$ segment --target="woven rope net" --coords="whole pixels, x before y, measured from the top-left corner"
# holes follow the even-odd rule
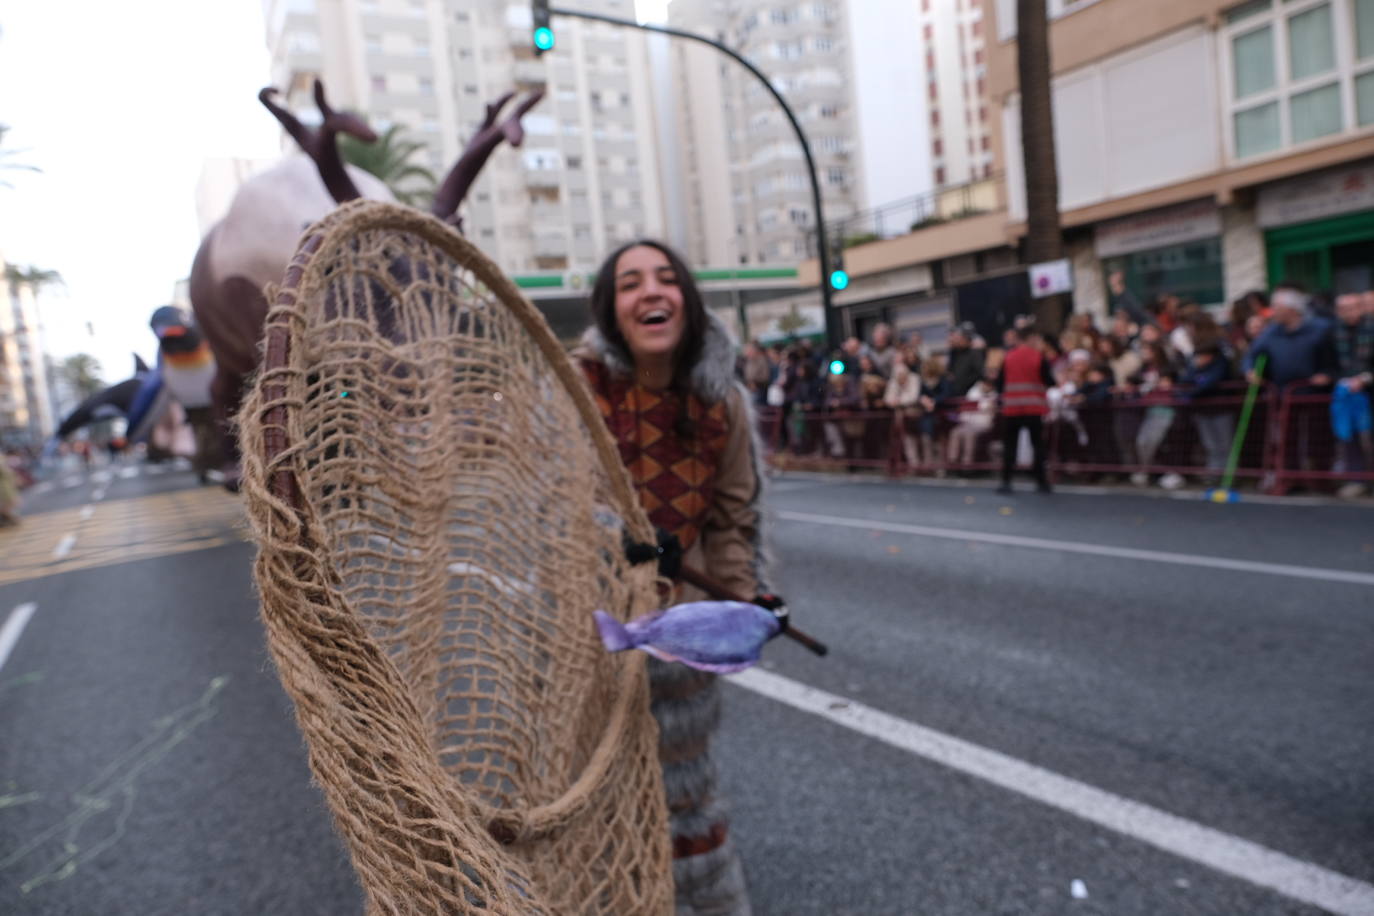
[[[653,535],[589,395],[541,316],[479,251],[434,218],[392,205],[362,201],[346,205],[307,231],[269,313],[263,368],[240,415],[246,500],[258,549],[255,572],[271,652],[307,741],[310,763],[348,847],[371,913],[626,914],[672,912],[672,883],[667,821],[643,656],[603,651],[590,614],[599,607],[625,620],[654,608],[655,571],[625,562],[622,535],[650,542]]]

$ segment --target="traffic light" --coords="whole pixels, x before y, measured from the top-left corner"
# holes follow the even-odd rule
[[[553,49],[555,45],[555,38],[551,23],[551,15],[549,7],[549,0],[532,0],[532,39],[535,56],[541,56],[545,52]]]
[[[842,253],[837,253],[829,277],[830,287],[836,291],[842,291],[846,289],[850,282],[850,278],[844,266],[843,257]]]
[[[829,367],[830,374],[835,375],[843,375],[846,370],[846,365],[843,359],[835,358],[830,362]]]

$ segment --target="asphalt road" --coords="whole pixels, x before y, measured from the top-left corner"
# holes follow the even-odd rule
[[[1116,495],[997,498],[989,491],[790,476],[773,486],[775,587],[790,599],[798,623],[833,647],[823,660],[782,641],[769,646],[760,676],[729,685],[718,759],[759,914],[1291,914],[1324,912],[1304,899],[1334,893],[1348,912],[1374,912],[1374,700],[1374,513],[1358,508],[1189,502]],[[360,913],[362,900],[319,794],[310,784],[302,745],[264,647],[234,498],[196,485],[188,470],[113,469],[113,474],[66,474],[29,501],[24,528],[0,533],[0,628],[22,607],[27,621],[0,667],[0,914]],[[991,758],[1005,779],[978,769]]]

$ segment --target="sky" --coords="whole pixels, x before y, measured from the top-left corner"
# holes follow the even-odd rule
[[[41,167],[42,174],[8,173],[13,189],[0,187],[0,254],[10,263],[59,271],[67,285],[39,298],[47,348],[55,358],[83,351],[98,358],[110,383],[132,373],[132,352],[153,358],[157,346],[146,322],[154,309],[171,301],[175,281],[187,276],[199,241],[193,194],[203,159],[218,156],[271,157],[278,151],[276,124],[260,107],[255,94],[267,82],[268,64],[259,0],[61,0],[7,0],[0,12],[0,122],[11,126],[3,148],[26,150],[12,159]]]
[[[261,0],[8,0],[0,8],[0,123],[11,126],[2,148],[25,151],[12,159],[40,167],[43,173],[11,172],[4,176],[15,188],[0,187],[0,255],[9,263],[59,271],[67,283],[40,296],[46,348],[57,359],[80,351],[95,356],[110,384],[131,375],[134,351],[151,362],[157,347],[146,322],[154,309],[171,301],[175,283],[188,275],[199,240],[193,195],[203,160],[215,157],[271,158],[279,154],[278,128],[255,99],[269,74]],[[641,19],[665,20],[667,0],[636,0]]]

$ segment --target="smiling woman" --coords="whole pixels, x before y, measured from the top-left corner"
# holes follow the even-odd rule
[[[648,517],[658,529],[676,536],[684,548],[686,565],[704,572],[739,595],[767,592],[762,575],[760,472],[748,399],[734,380],[735,346],[722,324],[707,313],[690,270],[672,250],[656,241],[639,241],[621,247],[605,259],[590,296],[593,322],[576,354]],[[652,708],[660,729],[660,757],[672,820],[677,913],[740,916],[749,912],[748,896],[709,758],[709,743],[719,718],[720,694],[715,675],[650,658]],[[700,598],[679,587],[669,603]]]

